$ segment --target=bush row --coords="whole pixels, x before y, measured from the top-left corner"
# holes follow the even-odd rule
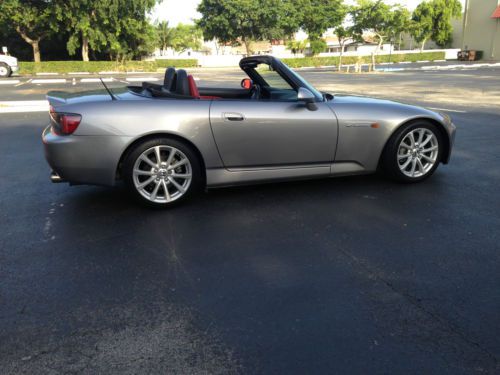
[[[445,60],[445,52],[425,52],[423,53],[399,54],[395,53],[391,55],[376,55],[376,63],[397,62],[412,62],[428,60],[430,61],[435,60]],[[339,56],[333,56],[329,57],[315,57],[293,58],[287,58],[281,60],[292,68],[307,67],[332,66],[338,65],[339,61]],[[371,55],[367,55],[363,56],[342,56],[342,65],[349,65],[358,63],[371,63]]]
[[[103,71],[118,71],[122,72],[131,71],[154,71],[171,66],[182,68],[195,67],[199,64],[196,59],[163,59],[152,61],[127,61],[123,63],[124,64],[111,61],[91,61],[87,62],[81,61],[47,61],[38,63],[30,62],[19,62],[20,74],[29,74],[55,72],[55,73],[84,72],[97,73]]]

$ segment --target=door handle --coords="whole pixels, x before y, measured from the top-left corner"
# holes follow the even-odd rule
[[[243,114],[231,112],[225,112],[227,113],[223,113],[223,118],[227,121],[243,121],[245,118]]]

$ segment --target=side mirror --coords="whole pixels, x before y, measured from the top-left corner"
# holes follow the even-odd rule
[[[245,89],[251,89],[253,85],[252,79],[246,78],[241,81],[241,87]]]
[[[311,111],[316,111],[318,108],[315,102],[316,99],[313,93],[307,89],[302,87],[301,86],[298,90],[298,101],[304,102],[306,106],[307,109]]]

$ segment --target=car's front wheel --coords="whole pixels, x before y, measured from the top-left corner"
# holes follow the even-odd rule
[[[0,78],[6,78],[10,76],[12,72],[11,73],[11,69],[7,64],[3,63],[0,63]]]
[[[392,136],[387,145],[382,156],[382,166],[385,172],[393,179],[403,182],[419,182],[431,176],[439,165],[441,158],[443,146],[442,137],[439,131],[435,125],[426,121],[418,121],[402,127]]]
[[[166,138],[155,138],[139,144],[128,154],[125,160],[123,170],[125,183],[135,196],[148,205],[156,207],[169,207],[182,201],[203,185],[200,163],[197,156],[189,146],[174,139]]]

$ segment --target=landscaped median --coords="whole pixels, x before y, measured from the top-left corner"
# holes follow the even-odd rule
[[[152,61],[127,61],[123,63],[118,63],[111,61],[91,61],[87,62],[81,61],[47,61],[38,63],[30,62],[19,62],[20,74],[52,73],[63,74],[79,72],[93,73],[108,72],[122,72],[135,71],[154,72],[159,69],[165,69],[166,67],[173,66],[177,68],[182,68],[197,67],[199,62],[195,59],[163,59]]]
[[[423,53],[412,53],[402,54],[394,53],[390,55],[385,54],[375,56],[376,63],[387,63],[392,62],[394,63],[407,62],[430,61],[445,60],[445,52],[425,52]],[[314,57],[292,58],[287,58],[281,60],[292,68],[308,67],[337,66],[340,58],[339,56],[330,56],[328,57]],[[371,55],[366,55],[362,56],[342,56],[342,65],[365,64],[370,64],[372,60]]]

